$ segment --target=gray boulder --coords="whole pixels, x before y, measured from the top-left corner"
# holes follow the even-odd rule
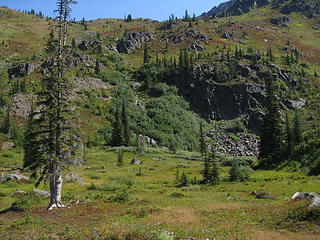
[[[64,177],[64,181],[67,183],[80,183],[78,184],[83,185],[83,179],[81,177],[74,173],[70,172],[71,173],[67,173]]]
[[[201,52],[204,51],[204,47],[198,44],[192,43],[190,47],[189,46],[189,50],[197,52]]]
[[[47,191],[35,189],[33,189],[33,192],[38,195],[44,197],[50,197],[50,193]]]
[[[142,145],[146,147],[147,146],[153,145],[157,145],[157,141],[147,136],[141,135],[139,135],[139,139]]]
[[[133,52],[134,50],[140,48],[144,42],[151,42],[154,40],[154,36],[151,33],[147,32],[134,32],[132,33],[131,33],[123,39],[119,41],[117,45],[117,49],[119,53],[124,53],[128,54]]]
[[[29,62],[27,63],[17,64],[12,66],[8,71],[9,77],[11,79],[16,78],[20,78],[28,75],[34,72],[35,70],[39,68],[40,64],[33,62]]]
[[[250,67],[245,66],[241,64],[238,64],[236,68],[237,68],[237,70],[242,77],[249,77],[252,70],[251,71]]]
[[[8,174],[6,175],[2,174],[0,178],[2,182],[13,181],[17,181],[21,183],[28,183],[30,179],[28,179],[30,178],[22,175],[16,174]]]
[[[306,101],[304,99],[301,99],[297,100],[290,100],[287,102],[287,106],[291,109],[296,110],[303,108],[306,104]]]
[[[17,190],[13,192],[12,195],[17,196],[21,195],[25,195],[28,193],[22,190]]]
[[[287,27],[288,26],[291,24],[291,20],[290,18],[286,16],[283,16],[278,18],[272,19],[271,18],[270,22],[275,25]]]
[[[294,200],[304,199],[308,199],[312,200],[312,203],[307,207],[315,207],[320,208],[320,196],[316,193],[304,193],[298,192],[294,194],[291,199]]]

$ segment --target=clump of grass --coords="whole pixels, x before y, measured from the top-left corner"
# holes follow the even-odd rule
[[[89,177],[91,179],[101,179],[101,176],[96,174],[90,174]]]
[[[130,196],[128,192],[129,191],[124,190],[122,191],[117,194],[108,198],[109,202],[113,202],[122,203],[122,204],[130,201]]]
[[[182,193],[176,192],[175,192],[171,194],[170,197],[175,198],[182,198],[186,196]]]
[[[40,218],[38,216],[30,215],[28,214],[23,217],[13,221],[11,224],[11,227],[14,228],[19,228],[20,226],[27,225],[36,225],[40,223]]]
[[[37,195],[33,194],[29,194],[20,196],[19,197],[16,201],[15,200],[12,204],[10,210],[15,211],[28,211],[33,206],[31,205],[37,204],[41,201],[41,197]]]

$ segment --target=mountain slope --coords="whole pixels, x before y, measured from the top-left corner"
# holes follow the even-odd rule
[[[320,12],[320,2],[316,0],[234,0],[223,3],[221,3],[218,7],[214,7],[213,9],[208,12],[201,15],[201,17],[214,17],[227,15],[232,16],[239,16],[243,14],[247,13],[256,8],[260,8],[268,6],[284,14],[289,14],[297,12],[303,13],[310,18],[319,16]]]

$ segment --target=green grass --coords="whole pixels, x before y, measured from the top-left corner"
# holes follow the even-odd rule
[[[220,185],[214,186],[201,186],[193,185],[183,188],[175,188],[175,178],[176,168],[181,165],[186,167],[179,172],[185,171],[189,179],[201,178],[202,162],[189,160],[165,153],[152,153],[140,155],[126,152],[124,158],[124,167],[117,167],[117,154],[113,152],[107,152],[96,149],[90,149],[87,156],[86,165],[73,170],[83,178],[83,186],[76,183],[65,183],[63,190],[63,199],[65,203],[75,199],[80,201],[79,205],[74,205],[69,209],[46,212],[47,199],[42,199],[37,203],[31,202],[31,209],[20,213],[11,212],[0,214],[0,228],[4,234],[3,239],[17,238],[22,239],[57,238],[85,239],[92,238],[97,234],[106,237],[112,235],[121,239],[129,235],[135,239],[142,239],[142,236],[147,236],[151,239],[171,239],[166,237],[172,236],[179,239],[185,239],[190,236],[197,237],[220,237],[220,239],[260,239],[256,236],[260,234],[266,235],[266,239],[275,239],[271,236],[277,236],[281,239],[300,239],[305,236],[309,239],[315,239],[320,230],[312,221],[307,223],[299,230],[292,232],[296,223],[293,221],[290,226],[282,224],[279,230],[274,227],[274,220],[283,223],[286,216],[287,209],[294,209],[300,206],[287,200],[297,191],[314,192],[319,191],[319,177],[307,177],[297,173],[270,171],[257,171],[251,174],[250,181],[243,183],[239,182],[233,183],[227,181],[230,167],[220,167],[222,181]],[[4,210],[19,198],[10,194],[17,189],[30,191],[34,188],[33,184],[6,183],[1,185],[0,209]],[[257,200],[251,193],[255,190],[269,192],[277,197],[273,200]],[[143,176],[136,176],[140,166],[129,165],[132,158],[136,158],[144,162],[142,166]],[[244,201],[227,200],[228,195]],[[315,227],[315,232],[309,231],[310,227]],[[48,185],[42,185],[41,188],[48,189]],[[21,155],[16,161],[21,164]],[[57,221],[57,216],[62,219]]]

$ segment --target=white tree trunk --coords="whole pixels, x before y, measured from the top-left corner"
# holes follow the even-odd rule
[[[55,208],[62,208],[66,207],[62,204],[61,200],[62,192],[62,185],[63,181],[62,176],[60,173],[55,173],[57,174],[54,174],[49,177],[50,183],[50,203],[48,209],[49,210],[51,210]]]

